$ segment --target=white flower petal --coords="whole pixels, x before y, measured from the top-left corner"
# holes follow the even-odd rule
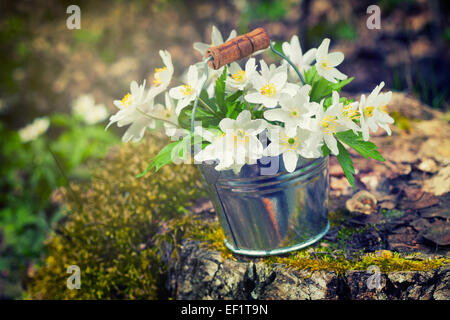
[[[344,54],[341,52],[333,52],[329,54],[328,53],[328,58],[330,62],[332,67],[334,67],[340,64],[344,59]]]
[[[179,87],[171,88],[169,91],[169,93],[170,97],[171,97],[178,100],[182,99],[184,96],[184,94],[182,92],[183,86],[177,86]]]
[[[293,172],[297,166],[298,156],[294,151],[288,151],[284,153],[283,154],[283,160],[285,167],[286,168],[288,172]]]
[[[322,41],[322,42],[320,46],[317,49],[316,56],[316,60],[320,60],[323,56],[327,55],[329,49],[330,39],[326,38]]]
[[[334,155],[338,155],[339,153],[339,151],[337,147],[337,141],[334,137],[333,135],[329,134],[324,134],[324,140],[327,146],[331,151]]]
[[[335,68],[332,68],[328,71],[331,76],[337,79],[342,80],[346,79],[347,77],[348,76],[339,71]]]
[[[224,42],[223,39],[221,32],[219,31],[217,27],[213,25],[212,30],[211,38],[212,42],[213,45],[216,46],[221,44]]]

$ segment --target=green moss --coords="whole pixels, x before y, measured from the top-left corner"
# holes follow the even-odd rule
[[[170,226],[174,224],[173,220],[182,219],[191,204],[191,200],[203,195],[199,186],[200,177],[194,166],[185,165],[164,167],[157,173],[153,173],[139,179],[134,177],[144,170],[147,162],[159,151],[164,141],[155,139],[144,141],[137,145],[128,144],[121,147],[113,159],[100,162],[93,168],[91,183],[71,186],[80,199],[67,198],[67,220],[47,242],[48,252],[45,265],[38,269],[29,284],[29,294],[31,298],[52,299],[113,299],[156,298],[165,296],[160,290],[162,278],[166,268],[159,259],[161,243],[165,238],[182,237],[185,229],[181,228],[172,233]],[[69,265],[78,265],[81,270],[81,290],[69,290],[66,285],[68,275],[66,271]]]
[[[339,274],[343,274],[350,270],[358,270],[365,271],[369,266],[374,265],[378,266],[382,272],[397,271],[427,271],[439,268],[450,263],[450,259],[446,258],[438,258],[422,260],[417,258],[417,255],[411,255],[405,256],[397,252],[392,252],[387,250],[383,250],[372,253],[366,253],[360,252],[355,254],[349,258],[344,250],[334,249],[330,246],[324,246],[325,242],[322,242],[312,250],[308,248],[282,256],[274,256],[261,258],[263,262],[270,266],[275,263],[283,264],[292,269],[313,271],[333,271]],[[205,241],[206,245],[212,249],[222,252],[224,258],[229,258],[232,254],[223,244],[224,235],[222,229],[216,224],[210,226],[206,229],[202,229],[201,233],[196,233],[194,238]],[[342,228],[342,237],[358,233],[362,233],[374,226],[368,225],[367,227],[356,230],[348,228]]]
[[[352,213],[345,209],[340,209],[338,210],[329,212],[328,216],[330,224],[331,228],[336,227],[342,225],[350,216],[351,218]]]
[[[405,258],[399,253],[395,252],[388,255],[377,252],[363,255],[354,259],[347,259],[342,252],[324,252],[324,248],[316,248],[314,256],[312,256],[305,250],[294,253],[286,257],[275,257],[270,259],[270,263],[276,262],[284,264],[290,268],[299,270],[320,271],[333,271],[339,274],[343,274],[350,270],[366,270],[369,266],[374,265],[378,266],[382,272],[397,271],[427,271],[438,268],[450,263],[450,259],[441,258],[425,260],[418,260],[411,258]]]
[[[398,210],[396,209],[392,210],[388,210],[384,209],[381,211],[385,218],[386,217],[388,219],[393,219],[398,218],[404,215],[404,211]]]

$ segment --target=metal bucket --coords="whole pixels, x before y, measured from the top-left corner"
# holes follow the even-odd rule
[[[310,245],[322,238],[329,231],[328,212],[328,157],[315,159],[307,159],[299,158],[296,170],[290,173],[285,170],[281,156],[277,157],[280,165],[278,173],[270,175],[263,175],[265,166],[259,162],[253,165],[244,165],[239,174],[234,174],[232,170],[218,172],[214,169],[214,165],[203,164],[199,166],[202,173],[207,182],[212,196],[213,204],[225,233],[225,245],[234,253],[252,256],[263,256],[280,254],[300,249]]]

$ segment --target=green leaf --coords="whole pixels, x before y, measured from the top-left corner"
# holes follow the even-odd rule
[[[227,118],[230,118],[233,113],[238,105],[239,105],[239,102],[235,102],[233,103],[228,105],[228,109],[226,115]]]
[[[377,146],[373,143],[369,141],[364,141],[361,132],[357,135],[351,130],[347,130],[349,131],[339,132],[335,135],[339,140],[355,150],[368,160],[369,157],[379,161],[386,161],[382,156],[377,149]]]
[[[243,91],[241,90],[239,90],[234,93],[229,95],[228,95],[225,102],[228,104],[234,103],[237,99],[243,95]]]
[[[187,152],[188,143],[191,137],[191,134],[190,134],[179,141],[173,142],[167,145],[162,149],[160,151],[144,171],[136,176],[138,178],[142,177],[155,167],[155,173],[162,167],[174,161],[172,160],[179,159],[185,159]]]
[[[196,121],[201,121],[203,127],[217,126],[221,119],[215,115],[209,110],[205,107],[199,101],[197,108],[195,118]],[[189,130],[191,129],[191,119],[192,115],[193,103],[190,104],[190,105],[182,109],[178,118],[179,125],[183,128]]]
[[[333,101],[331,96],[327,98],[326,98],[323,105],[325,110],[326,110],[331,106]],[[340,97],[339,100],[340,103],[344,103],[344,105],[348,104],[349,102],[349,100],[348,99],[344,97]]]
[[[247,109],[247,108],[246,104],[240,101],[235,101],[233,104],[229,105],[228,110],[226,116],[227,118],[236,119],[239,114],[245,109]]]
[[[327,147],[328,146],[324,144],[321,148],[323,154],[323,158],[324,157],[328,156],[331,152],[331,150]]]
[[[200,94],[200,99],[203,100],[198,102],[198,106],[205,109],[206,110],[211,113],[210,109],[217,113],[219,110],[216,99],[215,97],[209,98],[208,94],[206,90],[202,90]],[[207,103],[206,104],[209,108],[209,109],[203,105],[203,103]],[[194,101],[190,104],[193,106]]]
[[[337,159],[342,168],[347,179],[351,186],[352,186],[353,190],[355,190],[354,177],[355,171],[353,165],[352,160],[348,152],[345,148],[340,141],[337,141],[337,145],[339,152],[338,156],[337,154]]]
[[[304,72],[305,83],[311,85],[312,85],[315,80],[316,77],[318,77],[317,71],[315,66],[313,66],[313,67]]]
[[[320,102],[322,99],[327,97],[332,94],[332,91],[336,91],[338,92],[346,85],[351,82],[354,78],[350,78],[334,83],[327,81],[324,77],[320,77],[317,79],[313,78],[312,83],[312,87],[310,95],[311,101]]]
[[[342,80],[337,83],[332,85],[332,91],[335,91],[339,92],[342,88],[354,80],[354,77],[353,77]]]
[[[221,75],[216,81],[215,91],[216,97],[216,101],[219,108],[223,113],[226,113],[225,94],[225,85],[227,74],[227,68],[225,67]]]
[[[313,82],[312,87],[310,94],[311,101],[320,102],[320,100],[331,94],[332,90],[331,86],[330,85],[331,83],[325,79],[321,77],[318,80]]]

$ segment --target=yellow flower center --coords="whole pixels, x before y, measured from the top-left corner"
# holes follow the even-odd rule
[[[161,68],[155,68],[155,71],[153,83],[156,86],[158,86],[162,84],[162,82],[160,78],[160,73],[168,69],[165,67]]]
[[[282,144],[286,149],[295,150],[298,148],[300,142],[298,137],[297,136],[293,137],[290,137],[283,133],[282,133],[280,137],[281,146]]]
[[[330,134],[332,134],[336,132],[336,117],[328,115],[329,116],[324,117],[320,122],[320,126],[323,128],[324,128],[325,133]]]
[[[328,59],[324,59],[320,62],[320,66],[324,69],[327,70],[331,69],[330,62]]]
[[[237,130],[236,130],[234,138],[235,143],[242,143],[247,144],[249,140],[249,137],[243,129],[239,129]]]
[[[388,114],[388,108],[387,110],[388,106],[386,105],[382,105],[384,106],[379,106],[379,110],[384,113]]]
[[[300,115],[300,113],[298,109],[291,109],[291,115],[294,117],[299,117]]]
[[[260,91],[262,95],[270,97],[274,96],[276,93],[276,87],[272,83],[268,83],[262,87]]]
[[[188,96],[192,94],[193,93],[193,89],[191,85],[187,84],[182,86],[181,91],[184,96]]]
[[[235,81],[240,82],[244,82],[246,79],[246,75],[245,70],[244,72],[241,68],[239,71],[233,74],[232,73],[232,77]]]
[[[350,104],[344,106],[342,112],[345,117],[350,120],[356,120],[360,118],[360,116],[359,111]]]
[[[364,114],[366,117],[371,118],[373,115],[374,107],[372,106],[368,106],[364,108]]]
[[[121,101],[125,108],[126,107],[127,107],[131,105],[132,103],[133,98],[132,97],[130,93],[127,93],[122,99]]]

